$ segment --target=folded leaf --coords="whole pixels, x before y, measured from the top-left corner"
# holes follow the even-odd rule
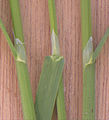
[[[64,60],[63,57],[57,56],[47,56],[45,59],[41,75],[38,88],[36,98],[36,102],[35,106],[37,119],[40,120],[51,120],[52,115],[54,107],[57,94],[59,86],[61,79],[64,64]]]

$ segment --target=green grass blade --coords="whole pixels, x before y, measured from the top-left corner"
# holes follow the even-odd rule
[[[36,120],[36,116],[34,106],[33,100],[31,87],[30,82],[28,70],[26,62],[26,53],[24,43],[23,32],[22,28],[22,24],[20,14],[19,1],[17,0],[9,0],[10,2],[11,12],[13,25],[15,41],[15,47],[17,51],[17,55],[16,64],[17,73],[19,85],[21,97],[21,101],[23,110],[23,116],[24,120]]]
[[[36,97],[36,101],[35,108],[36,108],[37,120],[51,120],[52,116],[55,103],[56,98],[58,91],[61,79],[64,63],[63,57],[49,56],[48,55],[45,59],[43,67],[41,74],[40,80],[39,83]]]
[[[17,52],[14,46],[13,45],[13,44],[6,30],[4,25],[3,24],[1,20],[0,21],[0,28],[1,28],[3,33],[4,33],[5,36],[9,46],[15,59],[17,58]]]
[[[55,6],[55,0],[48,0],[49,14],[50,22],[51,36],[52,50],[52,55],[60,55],[59,43],[58,36],[57,24],[57,20]],[[65,108],[64,93],[64,86],[61,78],[61,82],[60,84],[61,86],[59,87],[57,99],[57,106],[58,120],[66,120],[66,112]]]
[[[109,28],[108,28],[103,37],[100,41],[100,42],[95,50],[93,54],[93,61],[95,61],[99,54],[101,50],[107,39],[109,35]]]

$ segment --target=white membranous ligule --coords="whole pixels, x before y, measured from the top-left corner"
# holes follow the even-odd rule
[[[54,28],[52,31],[51,38],[52,50],[52,55],[60,55],[59,42],[58,38],[55,32],[54,33]]]
[[[20,62],[26,63],[26,54],[25,50],[24,43],[23,43],[17,38],[16,37],[15,41],[17,53],[17,59],[16,60]]]
[[[93,57],[92,59],[93,55],[93,40],[92,36],[91,36],[88,41],[83,51],[83,68],[84,68],[88,65],[93,63]]]

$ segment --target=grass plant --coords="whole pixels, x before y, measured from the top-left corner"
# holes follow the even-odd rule
[[[45,60],[42,71],[40,79],[37,93],[36,98],[36,104],[35,108],[36,108],[37,119],[40,120],[51,120],[55,103],[56,102],[57,104],[58,120],[66,120],[65,102],[64,101],[64,90],[62,78],[63,65],[63,57],[60,56],[60,50],[58,37],[57,22],[55,7],[55,1],[53,0],[48,0],[49,12],[50,21],[51,37],[52,51],[52,55],[50,56],[45,58]],[[45,86],[45,87],[42,86],[46,85]],[[62,67],[60,67],[61,65]],[[48,61],[47,59],[48,58]],[[46,67],[47,66],[49,67]]]
[[[91,15],[91,5],[90,0],[81,0],[81,21],[82,37],[82,45],[83,61],[83,99],[82,116],[82,120],[95,120],[95,63],[96,59],[98,56],[105,42],[106,41],[109,34],[109,29],[108,29],[95,50],[94,52],[93,47],[93,41],[92,32]]]

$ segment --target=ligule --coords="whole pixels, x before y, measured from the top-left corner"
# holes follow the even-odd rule
[[[37,117],[38,120],[51,120],[54,108],[55,102],[59,87],[61,80],[62,73],[63,71],[64,61],[63,57],[57,56],[49,56],[45,57],[45,58],[41,74],[39,83],[37,92],[36,97],[36,101],[35,106]]]

